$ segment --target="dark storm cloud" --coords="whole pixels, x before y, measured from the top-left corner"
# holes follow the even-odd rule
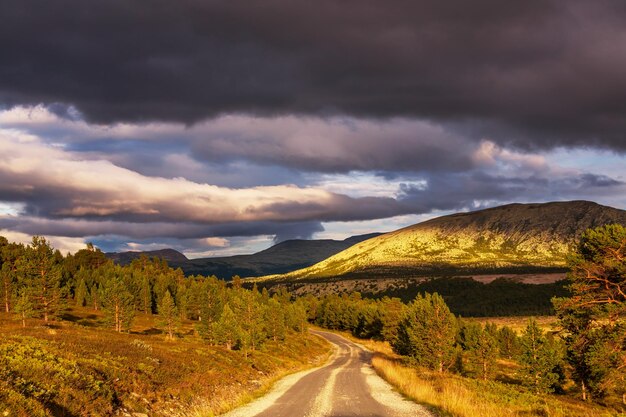
[[[0,99],[5,105],[47,103],[66,119],[77,116],[57,103],[72,104],[92,122],[159,120],[191,122],[222,113],[243,112],[259,114],[345,114],[367,117],[407,116],[447,121],[478,136],[525,146],[594,145],[626,150],[626,77],[626,5],[618,0],[505,2],[494,0],[440,2],[435,0],[381,2],[362,0],[304,2],[289,0],[211,1],[198,0],[131,2],[124,0],[7,0],[0,7]]]
[[[246,222],[211,225],[187,222],[171,223],[160,222],[144,223],[137,223],[118,221],[94,221],[78,219],[50,219],[41,217],[23,216],[0,216],[0,229],[10,230],[32,235],[38,234],[55,236],[76,237],[114,235],[128,238],[148,241],[157,238],[171,238],[181,240],[200,239],[210,237],[250,237],[264,235],[274,235],[276,241],[282,241],[287,239],[300,238],[304,239],[311,238],[313,234],[325,230],[319,221],[291,222]]]
[[[587,173],[553,178],[546,176],[516,177],[510,177],[502,175],[493,175],[483,172],[434,176],[428,179],[428,185],[424,187],[418,187],[411,185],[402,185],[399,200],[412,207],[417,213],[427,213],[438,210],[458,210],[470,208],[486,207],[514,201],[524,202],[533,201],[550,201],[576,199],[583,195],[587,198],[601,198],[626,192],[626,183],[611,178],[606,176]]]

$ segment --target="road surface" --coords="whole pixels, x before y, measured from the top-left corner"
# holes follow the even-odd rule
[[[318,331],[313,332],[335,345],[335,352],[327,364],[322,367],[289,376],[279,381],[269,394],[245,406],[227,413],[222,417],[379,417],[433,417],[425,408],[405,399],[393,390],[390,385],[376,375],[370,364],[371,353],[354,343],[336,334]]]

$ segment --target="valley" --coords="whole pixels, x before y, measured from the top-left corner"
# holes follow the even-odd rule
[[[115,263],[93,245],[63,257],[45,238],[34,236],[29,246],[0,239],[2,262],[1,293],[6,312],[0,313],[0,377],[0,406],[19,417],[49,417],[82,415],[206,417],[230,411],[229,416],[288,416],[375,415],[386,416],[415,415],[469,417],[491,415],[508,400],[510,416],[622,416],[624,400],[620,316],[624,301],[619,292],[607,292],[616,302],[612,309],[585,310],[586,297],[603,304],[608,287],[589,282],[588,268],[620,290],[624,275],[622,257],[626,235],[623,225],[626,212],[583,201],[506,206],[438,218],[383,235],[362,236],[341,241],[288,241],[246,258],[260,270],[270,259],[289,269],[310,250],[317,256],[329,250],[328,258],[313,265],[282,274],[229,280],[186,273],[172,265],[185,261],[174,251],[118,254]],[[571,335],[589,338],[591,348],[573,357]],[[402,400],[380,377],[418,404]],[[597,373],[581,376],[577,372],[592,363]],[[580,328],[578,317],[589,317],[588,328]],[[244,265],[238,257],[227,266]],[[607,318],[617,310],[618,320]],[[592,402],[579,400],[580,392]]]

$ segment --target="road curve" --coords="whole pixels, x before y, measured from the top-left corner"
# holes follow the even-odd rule
[[[245,406],[227,413],[222,417],[378,417],[430,417],[434,416],[423,407],[405,399],[392,389],[390,385],[376,375],[370,364],[371,360],[371,353],[358,345],[338,335],[329,332],[313,331],[313,333],[323,337],[335,346],[335,352],[325,366],[291,375],[279,381],[267,395]]]

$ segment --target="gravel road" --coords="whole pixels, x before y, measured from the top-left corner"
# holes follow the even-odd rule
[[[354,343],[336,334],[318,331],[312,332],[326,339],[336,347],[335,352],[327,364],[322,367],[291,375],[278,382],[270,393],[254,402],[225,414],[224,417],[364,417],[434,417],[425,408],[405,399],[391,388],[389,384],[376,375],[370,364],[371,353]]]

